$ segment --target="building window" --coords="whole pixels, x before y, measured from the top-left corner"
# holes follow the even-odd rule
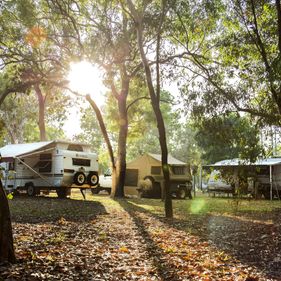
[[[154,175],[161,175],[161,166],[152,166],[151,169],[151,174]]]

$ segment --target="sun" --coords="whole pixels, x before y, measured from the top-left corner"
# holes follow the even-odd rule
[[[86,61],[79,62],[70,64],[70,70],[67,78],[69,81],[69,87],[73,90],[77,92],[82,95],[90,94],[92,98],[99,106],[104,104],[104,99],[105,87],[102,82],[101,71],[90,63]]]

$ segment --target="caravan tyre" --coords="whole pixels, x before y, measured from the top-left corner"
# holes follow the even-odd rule
[[[36,189],[33,184],[30,184],[26,186],[27,195],[30,196],[35,196],[36,194]]]
[[[88,184],[92,185],[90,186],[94,186],[98,185],[99,181],[99,178],[97,173],[93,172],[91,173],[89,173],[88,177],[87,175],[87,180]]]
[[[84,173],[82,172],[77,172],[74,176],[73,180],[76,185],[81,186],[86,182],[86,177]]]

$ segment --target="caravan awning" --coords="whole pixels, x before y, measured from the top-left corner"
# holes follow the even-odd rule
[[[16,157],[29,153],[39,150],[45,147],[54,142],[55,141],[47,141],[45,142],[28,143],[22,144],[10,144],[0,148],[0,153],[2,157],[0,161],[5,162],[9,162],[13,160]]]

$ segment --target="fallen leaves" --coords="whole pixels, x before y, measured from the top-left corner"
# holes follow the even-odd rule
[[[198,229],[206,230],[206,226],[199,225],[202,221],[200,217],[189,222],[177,221],[167,221],[163,217],[153,216],[139,207],[124,200],[118,200],[122,208],[117,210],[112,208],[108,214],[108,206],[100,206],[98,202],[53,199],[49,200],[20,198],[20,203],[31,209],[35,211],[37,203],[41,206],[41,217],[34,211],[32,215],[26,211],[26,216],[12,209],[15,246],[18,263],[10,266],[0,266],[0,274],[4,280],[128,280],[199,280],[204,281],[217,280],[246,281],[279,280],[267,276],[252,264],[240,261],[233,255],[217,246],[212,239],[206,239],[202,236],[190,233],[184,229],[194,227],[198,224]],[[228,233],[227,229],[231,230],[229,218],[216,217],[211,219],[203,217],[209,221],[208,230],[209,238],[228,236],[232,238],[232,233]],[[271,237],[269,233],[262,232],[262,241],[266,241]],[[281,255],[276,255],[272,261],[280,265]],[[249,235],[243,227],[244,236]],[[274,229],[274,233],[278,233],[278,229]],[[49,213],[47,218],[42,215]],[[231,244],[226,247],[234,246],[231,240]],[[53,211],[47,212],[47,208]]]

